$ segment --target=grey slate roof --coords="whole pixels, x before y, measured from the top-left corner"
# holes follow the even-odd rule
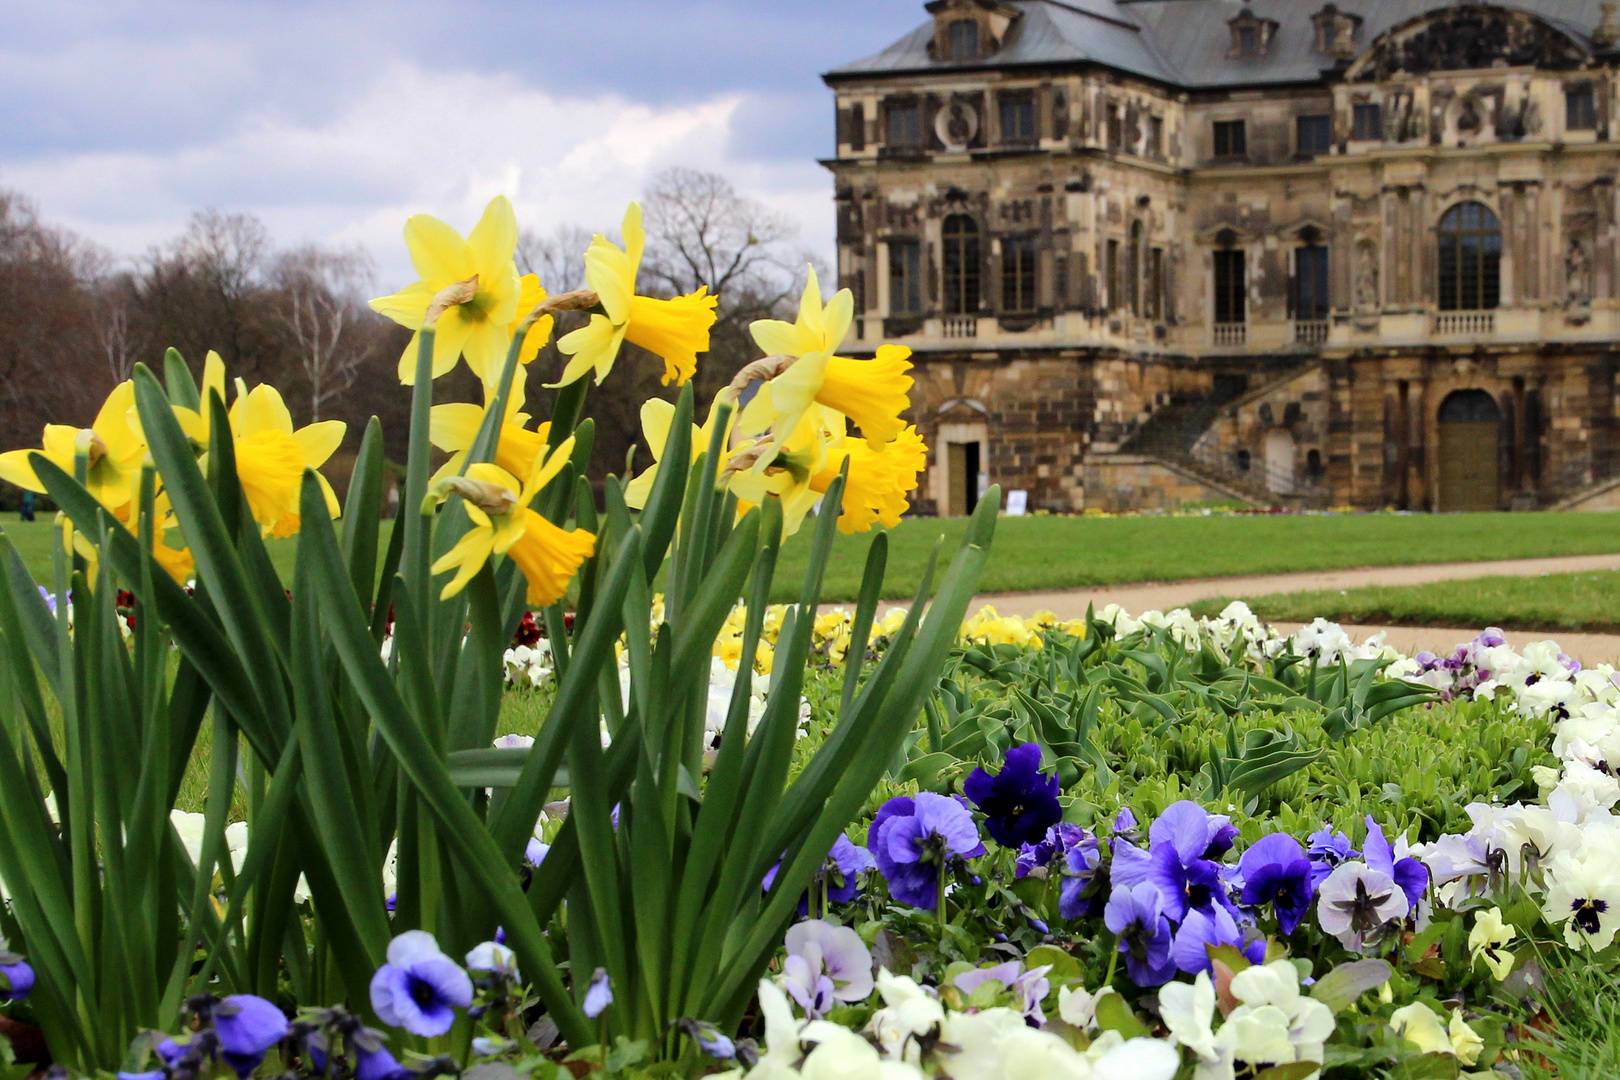
[[[1326,0],[1152,0],[1007,0],[1022,11],[996,55],[969,63],[932,60],[926,50],[934,32],[931,19],[881,52],[830,71],[828,78],[987,67],[993,68],[1092,62],[1187,88],[1216,87],[1316,80],[1332,61],[1312,49],[1314,35],[1311,19]],[[1337,0],[1338,9],[1365,19],[1356,42],[1363,48],[1390,28],[1426,12],[1453,6],[1452,0]],[[1495,5],[1533,12],[1583,41],[1601,18],[1598,0],[1496,0]],[[1260,17],[1277,20],[1279,26],[1265,57],[1229,58],[1231,38],[1227,23],[1247,7]]]

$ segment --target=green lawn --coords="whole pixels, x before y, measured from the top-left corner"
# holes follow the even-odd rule
[[[1031,517],[1003,519],[981,586],[983,592],[1031,591],[1123,583],[1364,566],[1620,552],[1620,514],[1520,514],[1146,517]],[[887,593],[899,598],[913,593],[933,543],[943,533],[948,556],[965,528],[967,519],[915,519],[891,532]],[[839,536],[822,595],[828,601],[852,600],[858,589],[871,535]],[[49,581],[49,523],[25,525],[12,521],[1,523],[40,580]],[[795,598],[810,541],[811,522],[784,546],[776,600]],[[289,579],[296,540],[271,541],[272,557]]]
[[[1399,587],[1367,587],[1268,595],[1245,599],[1255,612],[1266,619],[1302,623],[1318,616],[1341,622],[1374,625],[1446,626],[1471,628],[1491,625],[1519,630],[1620,632],[1620,571],[1597,571],[1528,577],[1500,576]],[[1195,614],[1214,615],[1229,601],[1225,597],[1199,602],[1191,607]]]

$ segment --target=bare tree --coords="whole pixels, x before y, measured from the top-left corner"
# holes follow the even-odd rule
[[[133,275],[125,271],[104,276],[94,284],[95,333],[110,375],[115,384],[130,378],[135,363],[139,360],[143,336],[140,331]]]
[[[515,260],[521,274],[535,273],[548,293],[554,294],[585,288],[583,255],[592,241],[591,231],[579,225],[562,225],[544,236],[531,229],[521,230],[515,253]]]
[[[326,404],[352,386],[370,347],[352,332],[353,325],[365,312],[364,299],[375,277],[374,263],[364,249],[329,250],[310,244],[278,255],[273,273],[279,319],[289,335],[291,346],[308,382],[311,420],[320,420]]]
[[[186,356],[199,358],[210,349],[219,351],[232,375],[263,377],[274,373],[278,357],[278,331],[265,280],[270,244],[266,227],[254,216],[207,209],[192,214],[186,232],[166,249],[153,250],[137,280],[138,304],[152,328],[154,344],[159,348],[176,347]]]
[[[677,167],[658,173],[643,196],[644,221],[649,235],[649,253],[644,268],[673,292],[684,293],[703,285],[724,298],[737,284],[753,288],[766,280],[791,279],[792,273],[783,256],[782,245],[796,235],[796,229],[786,218],[762,204],[737,193],[729,181],[720,175]]]

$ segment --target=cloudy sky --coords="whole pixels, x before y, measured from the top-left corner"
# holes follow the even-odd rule
[[[399,236],[406,215],[427,210],[465,230],[494,193],[512,196],[521,222],[543,230],[569,222],[609,229],[652,173],[673,163],[714,171],[798,221],[804,245],[830,255],[833,219],[827,174],[815,161],[832,150],[832,107],[820,72],[881,48],[925,19],[920,0],[139,0],[66,0],[44,4],[4,0],[6,33],[0,40],[0,185],[25,192],[51,221],[68,226],[122,256],[134,256],[178,234],[191,211],[204,205],[259,215],[282,245],[308,240],[365,244],[379,261],[384,285],[401,284],[408,270]]]

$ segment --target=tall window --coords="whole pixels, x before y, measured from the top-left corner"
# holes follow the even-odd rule
[[[896,240],[889,243],[890,263],[889,270],[891,312],[898,314],[918,313],[922,312],[921,267],[921,251],[919,242],[914,240]]]
[[[1121,283],[1120,262],[1120,242],[1110,238],[1106,243],[1105,254],[1105,279],[1107,291],[1106,309],[1111,310],[1117,309],[1123,300]]]
[[[1017,236],[1002,239],[1002,309],[1006,312],[1030,312],[1036,308],[1036,248],[1034,236]]]
[[[1381,106],[1377,104],[1358,104],[1353,106],[1352,127],[1352,139],[1363,141],[1376,141],[1383,139],[1382,114]]]
[[[1244,250],[1229,248],[1216,249],[1214,253],[1214,321],[1218,324],[1242,323],[1246,321],[1246,267]]]
[[[964,19],[951,22],[948,27],[948,41],[949,59],[957,61],[975,60],[979,54],[979,25],[976,20]]]
[[[1329,314],[1328,284],[1329,280],[1328,248],[1313,243],[1295,249],[1295,319],[1300,320],[1318,321],[1327,319]]]
[[[1332,119],[1330,115],[1310,115],[1297,117],[1296,123],[1297,135],[1297,152],[1302,155],[1315,155],[1329,152],[1332,141]]]
[[[1442,216],[1439,232],[1439,305],[1442,310],[1485,310],[1498,308],[1500,299],[1500,259],[1502,240],[1498,218],[1488,207],[1476,202],[1465,202],[1452,207]]]
[[[958,214],[946,217],[942,229],[944,306],[946,314],[964,314],[976,312],[980,306],[980,253],[977,223],[967,215]]]
[[[1566,88],[1566,129],[1571,130],[1592,130],[1596,128],[1596,114],[1594,89],[1589,83]]]
[[[1146,317],[1153,319],[1163,319],[1165,315],[1164,304],[1164,252],[1162,248],[1154,247],[1149,250],[1147,265],[1146,296]]]
[[[1106,136],[1108,150],[1119,150],[1123,148],[1124,137],[1123,111],[1121,106],[1115,103],[1109,103],[1105,105],[1107,122]]]
[[[1164,120],[1162,116],[1153,115],[1149,120],[1149,132],[1147,152],[1150,157],[1157,158],[1162,158],[1164,154]]]
[[[1032,96],[1020,93],[1002,96],[999,102],[1002,142],[1034,142],[1036,137],[1035,103]]]
[[[1142,251],[1144,230],[1141,221],[1132,223],[1126,256],[1125,283],[1125,303],[1133,314],[1142,314],[1140,288],[1142,265],[1145,260]]]
[[[1232,157],[1241,157],[1246,155],[1246,125],[1244,120],[1216,121],[1213,126],[1215,156],[1219,158]]]
[[[852,106],[849,116],[848,142],[852,151],[860,151],[865,149],[866,129],[866,121],[864,103],[857,102]]]
[[[918,147],[922,145],[922,135],[920,109],[916,102],[898,102],[887,105],[887,142],[892,147]]]

